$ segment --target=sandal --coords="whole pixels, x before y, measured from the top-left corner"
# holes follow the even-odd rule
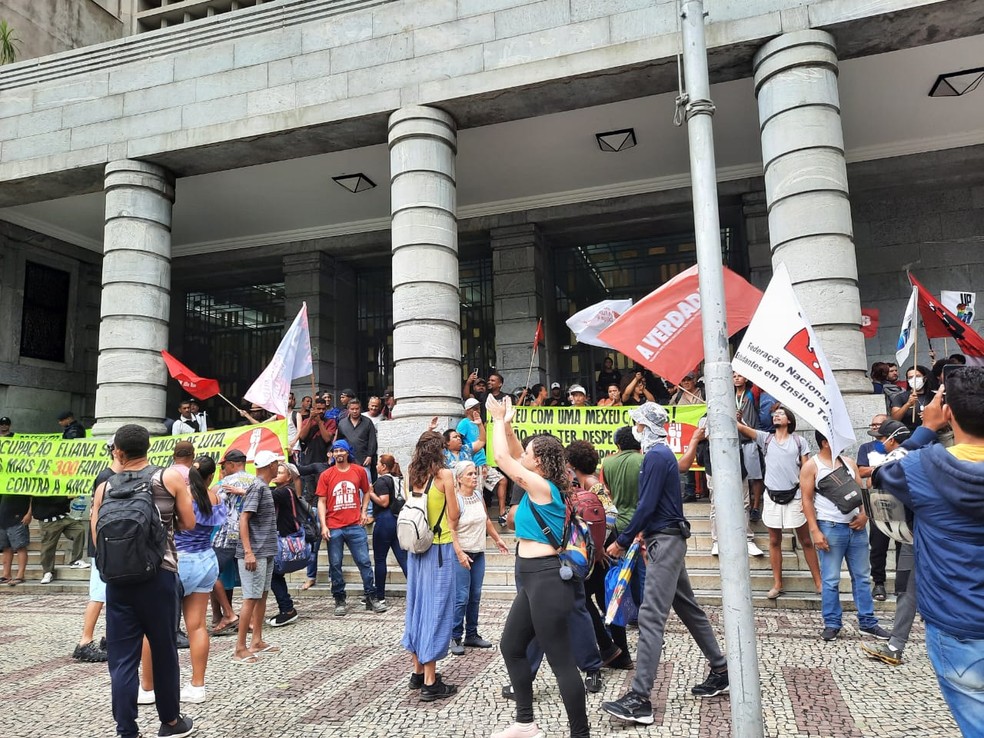
[[[7,586],[11,586],[12,587],[21,584],[25,583],[25,578],[16,578],[10,579],[6,581]]]
[[[238,664],[250,665],[254,665],[259,662],[259,658],[254,654],[250,653],[248,656],[242,657],[237,657],[234,653],[232,657],[232,662]]]
[[[11,579],[7,577],[0,577],[0,585],[10,583]]]
[[[316,585],[316,581],[312,579],[307,579],[304,584],[301,585],[300,590],[305,591]]]
[[[769,600],[774,600],[781,596],[785,594],[784,590],[780,588],[772,587],[768,592],[766,596]]]
[[[273,644],[269,644],[260,650],[253,653],[258,656],[263,655],[275,655],[281,652],[281,647]]]

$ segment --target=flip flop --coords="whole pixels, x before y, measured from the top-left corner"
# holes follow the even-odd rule
[[[769,591],[766,596],[768,599],[773,600],[785,594],[784,589],[772,587]]]
[[[259,662],[259,658],[254,654],[250,654],[245,657],[237,657],[234,653],[232,657],[232,662],[238,664],[250,665],[254,665]]]
[[[280,646],[269,644],[266,647],[258,651],[254,652],[257,656],[264,654],[273,655],[279,654],[282,650]]]
[[[7,577],[0,577],[0,584],[5,584],[10,583],[11,579]]]
[[[21,584],[25,583],[25,579],[21,578],[14,578],[6,581],[7,585],[12,587]]]
[[[210,632],[210,636],[217,636],[230,635],[237,632],[239,620],[238,617],[236,620],[221,627],[217,628],[213,628]]]

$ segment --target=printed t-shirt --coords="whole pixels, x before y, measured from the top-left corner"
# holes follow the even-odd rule
[[[321,474],[318,482],[317,495],[326,499],[326,521],[329,529],[338,529],[360,523],[361,513],[361,495],[368,494],[369,488],[368,475],[363,467],[351,463],[345,471],[340,470],[337,466],[331,467]]]

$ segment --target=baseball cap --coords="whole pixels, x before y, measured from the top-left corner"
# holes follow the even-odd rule
[[[194,457],[195,448],[193,443],[189,441],[181,441],[176,443],[173,450],[173,457],[177,458],[188,457]]]
[[[340,392],[340,396],[344,395],[350,398],[356,397],[356,392],[351,389],[344,389]]]
[[[58,414],[56,419],[59,421],[66,420],[67,418],[74,417],[74,412],[67,410]]]
[[[274,463],[281,461],[284,457],[276,454],[271,451],[264,449],[262,449],[255,454],[253,463],[257,469],[266,467]]]
[[[561,387],[560,383],[556,382],[553,382],[550,386],[551,389],[560,389]]]
[[[230,462],[245,463],[247,460],[246,454],[242,451],[238,449],[229,449],[220,461],[220,464]]]
[[[578,384],[574,384],[569,387],[568,392],[571,394],[576,393],[587,394],[585,388]]]
[[[11,419],[6,416],[2,416],[4,417],[0,417],[0,425],[11,425]]]
[[[464,403],[464,410],[468,410],[473,407],[481,405],[477,399],[473,398],[468,398]]]
[[[868,435],[877,438],[888,438],[893,437],[901,441],[908,437],[912,434],[907,427],[901,422],[896,420],[888,419],[881,424],[877,431],[869,430]]]

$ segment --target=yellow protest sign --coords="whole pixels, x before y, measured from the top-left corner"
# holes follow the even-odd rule
[[[25,494],[41,496],[77,496],[91,494],[93,479],[111,463],[105,439],[90,439],[63,440],[59,434],[19,434],[8,438],[0,438],[0,494]],[[265,449],[283,456],[286,443],[287,420],[279,420],[256,425],[174,436],[152,436],[148,458],[152,464],[164,467],[171,465],[174,446],[181,440],[192,441],[196,455],[206,455],[217,460],[229,449],[240,449],[250,461],[258,450]]]
[[[617,453],[612,436],[619,427],[634,424],[629,416],[632,406],[599,407],[587,406],[583,407],[516,407],[512,425],[517,436],[523,443],[529,436],[539,433],[549,433],[557,437],[565,447],[575,440],[585,440],[591,442],[602,457]],[[701,418],[706,415],[706,405],[666,406],[669,419],[667,426],[668,444],[677,456],[682,455]],[[493,427],[490,420],[486,450],[489,464],[494,465],[492,446]]]

